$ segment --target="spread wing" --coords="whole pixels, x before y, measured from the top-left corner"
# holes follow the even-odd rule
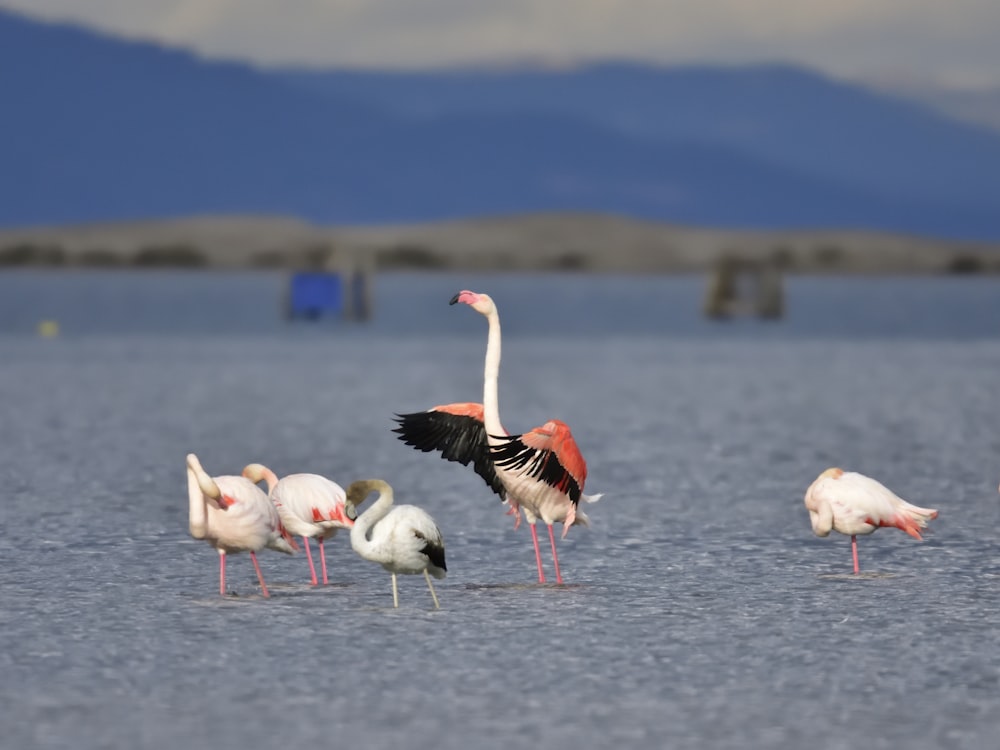
[[[506,499],[506,491],[496,472],[490,452],[483,420],[483,405],[474,403],[459,403],[433,407],[426,411],[394,416],[399,425],[393,430],[404,443],[424,452],[438,451],[444,459],[467,465],[472,464],[474,470],[501,499]]]
[[[544,425],[522,434],[493,438],[502,441],[491,448],[492,459],[497,466],[540,480],[566,494],[574,504],[578,503],[586,480],[586,464],[567,425],[559,420],[551,420]]]

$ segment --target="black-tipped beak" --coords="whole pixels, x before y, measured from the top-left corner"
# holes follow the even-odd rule
[[[457,303],[459,300],[460,293],[456,293],[451,299],[449,303],[449,305],[453,305]]]

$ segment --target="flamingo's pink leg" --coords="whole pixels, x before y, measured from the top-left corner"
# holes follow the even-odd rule
[[[225,552],[220,552],[219,556],[220,564],[220,595],[225,597],[225,579],[226,557]]]
[[[859,574],[859,567],[857,545],[856,536],[852,535],[851,539],[852,545],[852,550],[854,569],[854,574]]]
[[[318,582],[311,554],[309,542],[307,537],[302,537],[305,548],[307,560],[309,564],[311,576],[311,584],[316,586]]]
[[[262,591],[263,596],[269,597],[269,593],[263,578],[256,556],[254,551],[250,551],[250,555],[258,577]]]
[[[539,583],[545,583],[545,578],[541,558],[535,523],[529,523],[533,543],[538,571]]]
[[[324,541],[324,536],[319,536],[318,540],[323,576],[323,584],[327,585],[328,583],[327,566],[325,558]]]
[[[556,548],[556,545],[554,537],[553,526],[548,524],[548,530],[551,546],[555,572],[556,576],[556,580],[558,584],[564,583],[561,577]]]
[[[511,505],[509,509],[506,511],[506,515],[512,515],[515,517],[514,528],[516,530],[518,529],[521,522],[521,515],[519,510],[519,506],[515,505]]]

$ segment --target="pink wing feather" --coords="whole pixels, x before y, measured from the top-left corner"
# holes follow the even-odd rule
[[[586,463],[568,426],[560,420],[550,420],[543,425],[520,435],[512,435],[504,438],[503,442],[491,448],[491,455],[498,466],[511,470],[523,469],[523,473],[541,480],[567,495],[574,504],[578,503],[585,484],[587,473]]]

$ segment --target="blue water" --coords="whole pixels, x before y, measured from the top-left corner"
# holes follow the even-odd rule
[[[1000,408],[1000,284],[986,279],[792,279],[785,321],[710,323],[700,319],[701,280],[586,276],[385,275],[378,280],[376,318],[369,325],[285,323],[278,317],[284,278],[279,274],[16,273],[0,274],[0,390],[3,502],[0,529],[0,715],[4,747],[129,748],[318,746],[380,748],[994,748],[1000,732],[1000,661],[995,624],[1000,605]],[[217,594],[217,554],[187,534],[184,455],[193,450],[213,473],[237,473],[246,462],[262,461],[280,473],[315,470],[342,483],[376,475],[435,517],[446,538],[449,576],[436,584],[443,609],[434,612],[422,577],[400,579],[401,609],[393,611],[388,574],[353,554],[343,534],[327,545],[333,586],[311,588],[305,559],[266,552],[259,557],[273,597],[261,598],[248,557],[230,558],[228,598]],[[493,293],[505,324],[500,407],[509,430],[525,429],[557,416],[571,425],[590,468],[586,491],[606,494],[589,512],[592,528],[573,528],[559,550],[567,586],[537,586],[530,541],[471,470],[409,449],[391,435],[391,414],[480,396],[486,324],[473,311],[446,302],[462,287]],[[915,503],[941,509],[922,543],[889,528],[859,540],[863,577],[852,578],[848,539],[813,537],[801,495],[818,473],[832,464],[869,473]],[[33,331],[41,318],[58,319],[62,336],[41,340]]]
[[[786,284],[786,318],[778,322],[741,319],[720,323],[703,318],[701,311],[705,285],[703,276],[621,276],[526,274],[379,274],[375,287],[375,317],[363,330],[364,334],[432,335],[481,333],[446,305],[457,289],[487,287],[503,305],[504,330],[516,335],[592,336],[605,334],[716,337],[886,337],[963,339],[1000,336],[1000,277],[788,277]],[[289,277],[281,272],[148,272],[123,270],[107,272],[12,271],[0,274],[0,333],[33,333],[39,320],[58,319],[65,334],[201,333],[216,334],[268,333],[289,336],[331,329],[347,335],[359,329],[333,320],[288,325],[282,317]]]

